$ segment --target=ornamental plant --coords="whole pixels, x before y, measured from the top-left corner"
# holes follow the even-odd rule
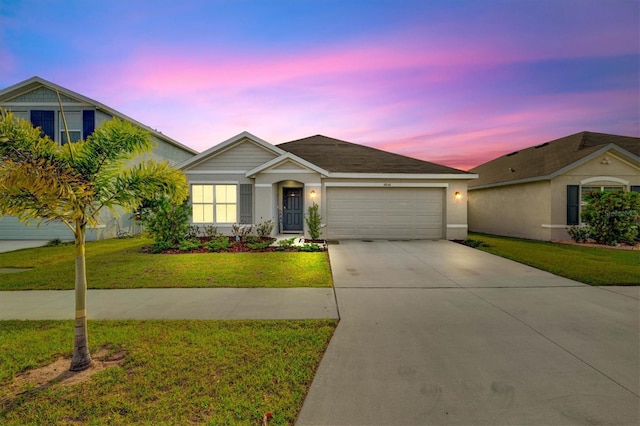
[[[319,206],[314,202],[310,207],[309,205],[307,216],[306,214],[305,219],[311,239],[318,239],[321,234],[320,228],[322,219],[319,213]]]
[[[621,242],[632,244],[638,237],[638,227],[640,219],[640,193],[619,191],[611,192],[600,192],[594,191],[586,194],[584,198],[587,204],[584,208],[581,216],[584,223],[588,224],[589,236],[599,244],[616,245]]]

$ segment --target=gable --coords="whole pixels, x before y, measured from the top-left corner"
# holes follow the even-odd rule
[[[635,164],[622,156],[618,153],[612,150],[608,150],[564,173],[560,176],[570,176],[577,177],[582,180],[597,177],[608,178],[606,177],[619,178],[629,181],[638,181],[640,178],[640,164]]]
[[[186,167],[184,171],[193,172],[209,172],[214,171],[239,172],[244,173],[247,171],[276,158],[277,154],[261,146],[248,138],[247,137],[221,151],[213,154],[205,158],[193,165]]]
[[[4,102],[14,104],[22,103],[26,104],[31,103],[58,103],[58,96],[56,92],[46,87],[38,87],[38,88],[5,100]],[[83,104],[78,100],[70,97],[60,92],[60,100],[66,104]]]
[[[287,160],[271,168],[267,171],[280,172],[284,173],[289,172],[294,172],[298,173],[303,172],[308,172],[309,169],[301,165],[290,160]]]

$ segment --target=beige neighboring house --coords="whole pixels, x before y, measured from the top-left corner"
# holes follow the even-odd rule
[[[69,130],[71,142],[85,139],[99,126],[105,121],[116,117],[130,122],[149,131],[154,148],[150,154],[144,155],[159,161],[167,161],[172,164],[181,162],[195,155],[196,151],[129,117],[99,102],[38,77],[33,77],[0,91],[0,108],[13,112],[15,116],[22,118],[30,122],[53,140],[61,144],[67,143],[66,136],[62,122],[59,99],[61,101]],[[64,224],[56,222],[43,223],[39,226],[20,223],[17,218],[9,216],[0,217],[0,240],[50,240],[56,238],[63,240],[73,240],[73,234]],[[130,214],[119,214],[114,216],[108,209],[103,209],[100,214],[100,224],[87,230],[87,241],[116,237],[118,232],[135,233],[141,230]]]
[[[469,227],[471,231],[548,241],[569,239],[566,227],[580,224],[580,215],[583,204],[581,195],[589,191],[640,191],[640,138],[589,132],[582,132],[505,155],[474,168],[470,172],[478,174],[480,178],[469,183]]]
[[[309,206],[317,202],[323,220],[322,237],[329,239],[464,239],[467,234],[467,183],[477,175],[448,167],[319,135],[274,146],[246,131],[178,165],[185,173],[190,183],[192,216],[192,224],[199,226],[216,226],[219,231],[229,234],[233,223],[254,224],[269,220],[277,224],[273,233],[308,235],[304,218]]]

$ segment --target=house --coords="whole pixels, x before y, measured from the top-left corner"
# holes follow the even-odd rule
[[[590,132],[585,131],[514,152],[492,160],[470,170],[480,177],[469,184],[469,226],[471,231],[548,241],[569,239],[566,227],[580,224],[580,215],[583,204],[582,195],[589,191],[640,190],[640,138]]]
[[[316,202],[323,220],[322,237],[329,239],[465,239],[467,232],[467,183],[478,176],[448,167],[324,136],[318,135],[277,145],[273,145],[247,132],[243,132],[178,165],[188,177],[191,192],[192,224],[200,226],[211,225],[228,234],[233,223],[254,224],[272,219],[277,225],[273,233],[308,234],[304,217],[309,206]]]
[[[174,164],[194,156],[197,152],[111,108],[94,100],[38,77],[34,77],[0,91],[0,108],[10,111],[16,116],[30,121],[35,127],[40,126],[43,132],[56,142],[63,144],[67,143],[60,107],[61,102],[67,123],[71,142],[84,139],[105,121],[115,117],[131,122],[149,131],[155,148],[149,156],[158,161],[167,161]],[[0,239],[15,239],[50,240],[56,238],[63,240],[73,240],[73,234],[63,223],[43,223],[39,226],[20,223],[15,217],[5,216],[0,219]],[[93,240],[114,237],[119,232],[136,233],[140,228],[128,214],[115,216],[105,208],[100,217],[100,225],[87,230],[87,240]]]

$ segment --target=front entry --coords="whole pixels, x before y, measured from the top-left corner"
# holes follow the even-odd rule
[[[303,230],[303,215],[302,196],[303,188],[283,188],[283,231],[288,232],[298,232]]]

